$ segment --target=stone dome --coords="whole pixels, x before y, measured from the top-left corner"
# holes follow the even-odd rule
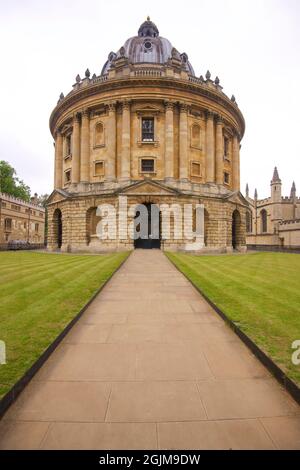
[[[180,54],[177,49],[174,48],[169,40],[160,36],[157,26],[149,18],[141,25],[138,31],[138,36],[130,37],[125,43],[116,53],[112,52],[109,55],[107,60],[102,69],[101,75],[105,75],[110,69],[114,67],[114,63],[117,59],[124,58],[128,60],[128,62],[135,65],[140,64],[159,64],[164,65],[171,59],[175,59],[183,69],[193,76],[195,75],[193,68],[189,61],[186,53]]]

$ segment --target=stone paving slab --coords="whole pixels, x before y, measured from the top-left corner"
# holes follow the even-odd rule
[[[8,411],[0,423],[0,449],[249,449],[300,449],[300,408],[183,276],[159,250],[136,250],[100,293]]]

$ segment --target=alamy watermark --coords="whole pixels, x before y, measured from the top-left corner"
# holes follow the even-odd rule
[[[292,358],[291,358],[293,365],[300,365],[300,340],[295,340],[292,344],[291,348],[296,350],[294,352],[292,355]]]
[[[0,365],[2,365],[6,364],[6,346],[4,341],[0,340]]]
[[[114,204],[102,204],[97,207],[96,216],[100,218],[96,228],[96,235],[101,240],[127,240],[128,238],[132,240],[142,239],[163,240],[183,240],[189,244],[189,249],[198,249],[204,247],[204,206],[198,203],[193,205],[189,203],[181,205],[176,203],[170,204],[158,204],[152,203],[146,204],[134,204],[128,205],[127,196],[119,196],[117,208]]]

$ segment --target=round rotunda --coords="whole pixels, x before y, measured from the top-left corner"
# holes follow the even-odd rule
[[[138,35],[130,38],[117,52],[110,52],[100,75],[93,74],[87,69],[83,78],[78,75],[71,91],[65,97],[62,92],[50,118],[50,129],[55,142],[55,166],[54,189],[48,200],[48,249],[66,251],[108,251],[155,247],[173,250],[188,250],[190,245],[183,232],[181,237],[176,236],[174,223],[167,238],[160,229],[158,240],[135,240],[129,235],[135,214],[129,214],[126,221],[116,220],[120,230],[114,239],[100,239],[96,232],[100,217],[97,211],[98,205],[109,204],[117,209],[126,196],[127,206],[143,204],[147,207],[176,204],[183,208],[187,204],[204,206],[204,242],[199,251],[219,251],[245,250],[245,233],[247,202],[240,192],[240,144],[245,128],[245,122],[234,97],[228,98],[223,92],[218,77],[212,80],[210,72],[197,78],[186,53],[181,53],[166,39],[160,36],[157,26],[148,18],[138,29]]]

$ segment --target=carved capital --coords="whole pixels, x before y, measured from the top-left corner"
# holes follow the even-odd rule
[[[168,110],[172,110],[173,112],[174,106],[174,102],[167,100],[168,101],[164,101],[165,109]]]
[[[209,119],[212,120],[214,119],[214,113],[210,110],[208,110],[205,112],[206,118],[208,121]]]
[[[237,140],[239,143],[240,139],[240,135],[239,132],[235,129],[233,129],[233,138]]]
[[[215,115],[216,123],[219,125],[223,125],[223,121],[224,123],[222,116],[218,114]]]
[[[81,117],[80,113],[76,112],[77,113],[74,113],[73,117],[73,121],[74,125],[76,123],[78,124],[80,120],[80,115]]]
[[[122,110],[130,110],[130,106],[132,101],[130,100],[124,100],[122,103]]]
[[[181,113],[187,113],[189,109],[189,106],[185,103],[179,103],[180,114]]]
[[[88,108],[84,108],[81,113],[82,118],[88,119],[90,115],[90,110]]]
[[[117,111],[116,110],[116,102],[111,102],[107,104],[109,113]]]
[[[62,137],[61,127],[60,129],[60,127],[56,129],[54,133],[54,137],[56,141],[58,137]]]

